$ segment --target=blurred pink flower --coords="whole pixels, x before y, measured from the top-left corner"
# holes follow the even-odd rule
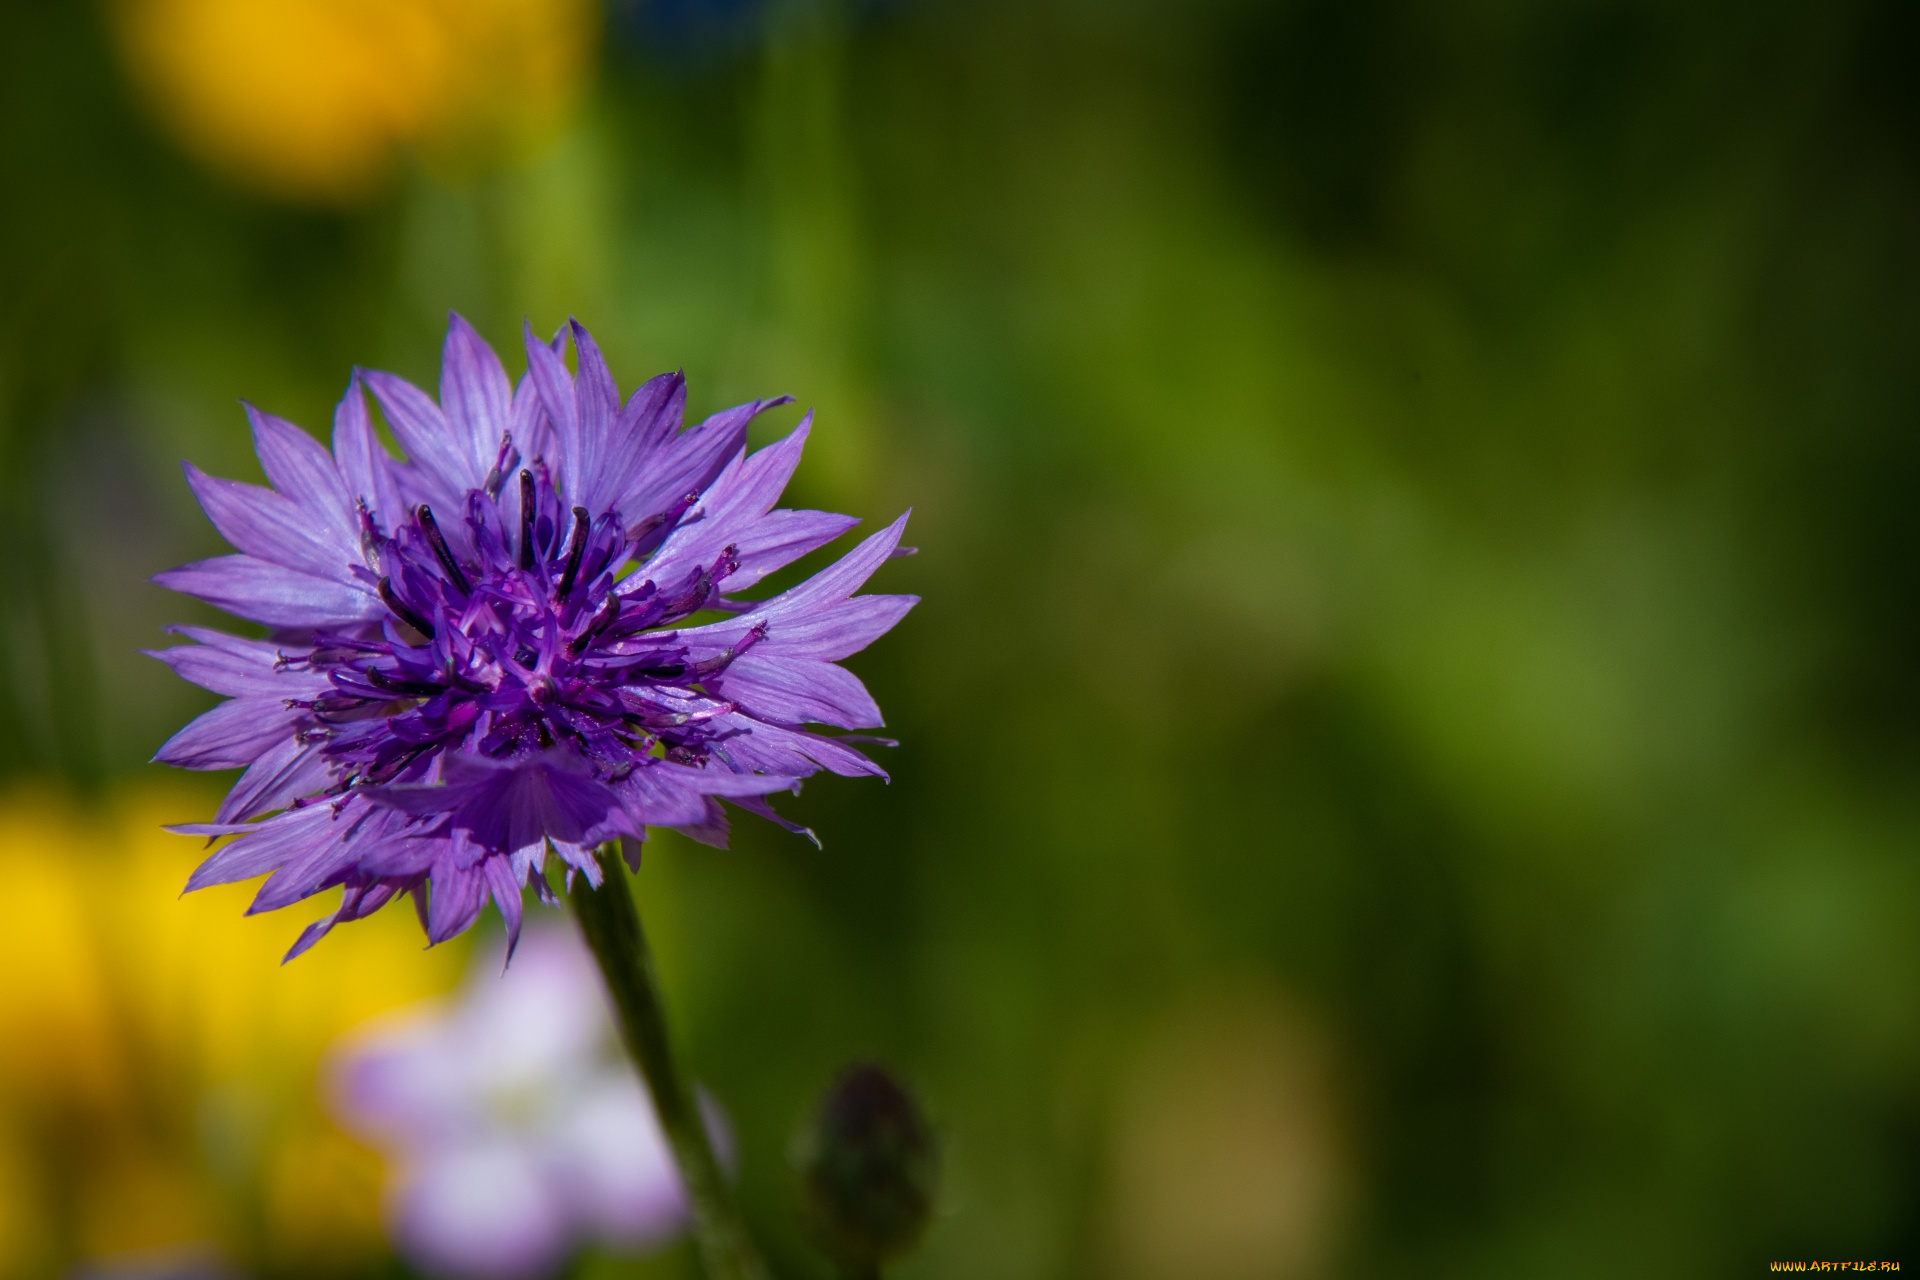
[[[386,1209],[395,1247],[415,1265],[440,1275],[508,1280],[551,1273],[578,1247],[591,1243],[632,1250],[658,1244],[681,1228],[685,1215],[684,1192],[649,1100],[635,1071],[618,1054],[606,1000],[591,957],[572,931],[550,927],[528,931],[504,975],[498,951],[482,960],[455,1006],[428,1006],[358,1033],[336,1052],[330,1083],[333,1107],[342,1124],[388,1154],[393,1165]]]

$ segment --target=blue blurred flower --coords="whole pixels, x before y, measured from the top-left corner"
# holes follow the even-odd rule
[[[638,1076],[620,1058],[593,958],[570,931],[531,929],[511,970],[497,978],[498,951],[482,960],[461,1003],[369,1029],[341,1048],[331,1074],[332,1107],[345,1127],[386,1151],[393,1165],[386,1212],[396,1247],[415,1264],[435,1274],[512,1279],[549,1273],[576,1248],[589,1243],[632,1249],[655,1245],[682,1228],[687,1205],[676,1168]]]
[[[801,727],[873,728],[882,718],[861,681],[836,664],[893,627],[915,597],[853,594],[897,547],[905,515],[820,574],[766,601],[730,597],[852,528],[851,516],[773,508],[799,459],[811,419],[784,440],[750,455],[744,445],[749,420],[781,399],[743,404],[683,431],[684,381],[677,373],[652,378],[624,404],[594,340],[576,323],[549,343],[526,336],[529,370],[515,389],[493,351],[456,315],[446,338],[440,403],[390,373],[356,374],[337,412],[332,455],[296,426],[250,408],[257,450],[273,490],[186,471],[205,512],[239,553],[168,570],[155,580],[270,628],[266,641],[182,627],[193,643],[156,653],[183,677],[230,698],[173,736],[155,758],[188,768],[246,768],[211,823],[182,830],[237,837],[198,867],[188,889],[271,874],[249,910],[272,910],[340,885],[340,908],[302,933],[289,959],[331,929],[411,892],[432,942],[467,929],[491,896],[517,937],[523,886],[544,893],[547,850],[598,884],[597,843],[663,825],[720,845],[728,830],[718,797],[779,821],[763,798],[816,771],[885,776],[846,742]],[[395,462],[376,439],[361,389],[364,378],[409,459]],[[733,616],[687,627],[705,609]],[[579,372],[562,359],[570,336]]]

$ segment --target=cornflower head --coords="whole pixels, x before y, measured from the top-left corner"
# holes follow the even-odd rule
[[[355,371],[335,416],[332,453],[294,424],[247,407],[269,489],[185,470],[189,484],[216,528],[238,552],[165,571],[155,581],[267,628],[264,640],[188,626],[175,629],[194,643],[155,652],[181,676],[228,699],[175,734],[154,758],[183,768],[245,770],[210,822],[177,829],[230,839],[193,872],[188,890],[267,875],[248,912],[273,910],[339,886],[340,906],[300,935],[288,960],[341,924],[410,893],[432,943],[468,928],[491,897],[517,938],[525,886],[552,900],[545,876],[549,854],[599,886],[598,844],[621,836],[632,860],[651,825],[724,845],[723,799],[794,829],[765,800],[822,768],[845,776],[886,775],[846,739],[816,730],[878,728],[881,714],[860,680],[836,664],[892,628],[916,597],[853,594],[898,547],[905,515],[802,584],[760,601],[735,596],[858,523],[827,512],[774,509],[810,431],[810,414],[787,439],[749,454],[748,422],[786,397],[743,404],[683,430],[684,377],[651,378],[624,402],[593,338],[575,322],[545,343],[526,331],[527,371],[516,387],[487,343],[456,314],[446,335],[439,402],[393,374]],[[375,435],[364,397],[370,389],[407,460],[394,460]],[[703,610],[722,618],[690,626]]]

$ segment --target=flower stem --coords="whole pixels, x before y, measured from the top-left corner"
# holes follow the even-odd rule
[[[768,1271],[756,1251],[717,1160],[693,1092],[670,1044],[657,976],[616,842],[602,845],[596,854],[605,877],[601,888],[595,889],[579,876],[569,896],[587,944],[594,955],[612,997],[624,1042],[649,1088],[660,1123],[675,1156],[692,1210],[694,1233],[709,1280],[768,1280]]]

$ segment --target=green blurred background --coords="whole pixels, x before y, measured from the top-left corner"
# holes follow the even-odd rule
[[[786,809],[824,835],[825,851],[748,821],[727,853],[666,840],[639,880],[691,1061],[734,1115],[748,1207],[784,1276],[824,1276],[799,1224],[788,1147],[796,1124],[843,1061],[878,1056],[918,1086],[946,1142],[941,1214],[902,1278],[1171,1280],[1756,1274],[1773,1258],[1920,1259],[1920,166],[1920,10],[1907,3],[1331,0],[899,0],[882,6],[521,5],[574,31],[536,75],[510,66],[426,124],[379,126],[358,171],[274,116],[191,97],[255,36],[168,62],[137,37],[140,5],[8,3],[0,30],[0,526],[11,584],[0,626],[0,767],[22,787],[63,788],[78,813],[151,782],[147,756],[208,699],[137,655],[169,621],[210,618],[144,578],[219,548],[175,468],[257,478],[237,397],[321,430],[353,364],[392,368],[431,388],[449,307],[505,349],[574,313],[598,336],[622,382],[684,366],[696,411],[786,391],[820,416],[793,498],[882,520],[910,504],[919,557],[886,568],[879,587],[926,597],[898,631],[855,661],[900,737],[891,786],[823,780]],[[25,1093],[14,1101],[18,1175],[56,1203],[81,1150]],[[591,1277],[694,1275],[685,1249],[640,1262],[587,1258]],[[241,1251],[249,1275],[397,1267]],[[85,1255],[72,1236],[14,1258],[23,1275]],[[44,839],[24,866],[80,855]],[[222,142],[231,115],[269,140]]]

